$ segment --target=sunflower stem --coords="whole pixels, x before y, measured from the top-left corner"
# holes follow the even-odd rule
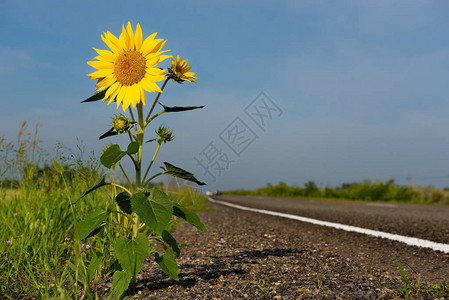
[[[159,172],[161,173],[158,173],[154,175],[144,182],[144,185],[148,184],[150,181],[159,176],[164,174],[164,172]]]
[[[146,120],[146,124],[148,124],[157,117],[167,112],[163,111],[162,111],[160,112],[157,114],[156,114],[153,116],[147,121]]]
[[[142,102],[137,103],[138,121],[138,128],[137,141],[139,144],[139,149],[137,153],[136,152],[136,157],[134,161],[135,162],[136,178],[136,189],[139,190],[142,186],[141,174],[142,154],[143,142],[144,138],[144,134],[145,126],[144,128],[143,110],[143,106]],[[136,238],[140,225],[140,221],[138,216],[136,213],[134,216],[134,222],[133,226],[132,235],[133,239]]]
[[[146,118],[145,125],[145,126],[149,123],[148,121],[155,107],[155,106],[159,99],[162,93],[163,92],[159,92]],[[161,91],[163,91],[166,85],[170,78],[167,78],[164,82],[161,88]]]
[[[118,164],[120,168],[128,183],[132,188],[132,184],[127,175],[120,162],[118,162]],[[115,187],[114,188],[115,190]]]
[[[112,183],[111,184],[112,186],[117,187],[123,190],[129,194],[132,195],[131,191],[126,188],[123,186],[118,184]]]
[[[161,145],[162,144],[158,142],[158,144],[157,148],[149,165],[147,169],[143,178],[143,182],[145,182],[146,177],[156,157],[159,151]]]
[[[133,122],[136,122],[132,111],[132,107],[130,105],[129,109],[130,115]],[[138,126],[134,126],[136,134],[136,137],[135,138],[137,142],[138,129]]]

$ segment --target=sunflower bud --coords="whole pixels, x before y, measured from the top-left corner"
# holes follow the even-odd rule
[[[108,148],[112,146],[113,144],[111,141],[110,143],[106,143],[103,147],[102,151],[103,153],[106,152]]]
[[[158,141],[160,143],[164,142],[164,143],[172,141],[174,137],[172,128],[171,130],[162,125],[156,130],[156,133],[159,138]]]
[[[129,132],[131,123],[132,123],[129,119],[124,116],[125,115],[119,114],[121,115],[116,115],[113,119],[111,126],[112,126],[114,131],[118,133],[118,134],[125,133]]]

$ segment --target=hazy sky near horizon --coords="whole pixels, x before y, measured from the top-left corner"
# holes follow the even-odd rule
[[[94,70],[85,63],[97,55],[92,48],[107,49],[99,35],[108,30],[118,36],[122,25],[130,21],[134,27],[139,21],[145,37],[155,32],[167,41],[165,48],[171,50],[171,54],[187,58],[198,78],[197,83],[169,84],[160,101],[169,106],[207,105],[202,110],[162,116],[157,121],[175,129],[175,140],[163,146],[157,164],[167,161],[192,172],[208,185],[202,190],[254,188],[281,181],[301,186],[310,179],[321,185],[335,185],[367,179],[387,180],[393,178],[400,184],[406,184],[408,175],[414,185],[449,186],[449,2],[420,0],[324,1],[100,1],[35,1],[3,0],[0,15],[0,87],[1,93],[0,134],[13,141],[23,120],[41,121],[40,136],[43,147],[52,152],[57,140],[74,149],[78,138],[99,157],[104,141],[97,138],[108,129],[115,107],[102,102],[79,104],[93,93],[95,82],[84,76]],[[258,108],[265,123],[262,127],[246,113]],[[212,150],[217,150],[207,169],[198,164],[197,159],[205,163],[211,158]],[[272,100],[256,98],[262,91]],[[147,146],[146,155],[150,159],[153,149]],[[125,136],[114,140],[125,145]],[[161,67],[169,66],[167,60]]]

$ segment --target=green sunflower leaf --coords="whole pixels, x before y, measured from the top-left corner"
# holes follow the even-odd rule
[[[203,182],[201,182],[197,180],[193,174],[180,168],[173,165],[167,162],[164,162],[165,166],[165,170],[163,167],[162,169],[164,170],[163,174],[165,174],[169,175],[193,182],[199,185],[207,185]]]
[[[161,235],[163,231],[170,221],[173,210],[173,203],[165,193],[159,190],[155,189],[149,198],[149,200],[145,194],[138,192],[133,194],[131,198],[131,202],[132,210],[138,215],[141,220],[146,226],[157,234]]]
[[[114,132],[114,128],[111,128],[111,129],[99,137],[100,140],[110,136],[114,136],[119,134],[115,131]]]
[[[118,162],[125,156],[127,152],[121,150],[119,145],[115,144],[110,146],[109,147],[105,152],[104,152],[100,158],[101,163],[107,168],[109,168],[109,169]]]
[[[190,211],[186,208],[178,204],[174,204],[173,207],[173,215],[174,215],[185,220],[194,226],[201,231],[205,231],[207,230],[205,226],[201,221],[199,217],[195,213]]]
[[[171,233],[163,229],[162,235],[161,235],[164,242],[164,243],[170,247],[176,255],[177,256],[181,255],[180,254],[180,250],[177,243],[175,238],[170,234]]]
[[[160,256],[156,251],[155,256],[155,260],[158,264],[161,270],[175,280],[178,280],[178,273],[179,271],[177,263],[172,254],[168,251],[167,251],[162,255],[164,256]]]
[[[204,106],[192,106],[184,107],[176,106],[170,107],[166,106],[159,102],[158,102],[164,109],[165,112],[176,112],[187,111],[196,109],[200,109],[206,106],[202,105]]]
[[[137,153],[139,150],[139,144],[140,146],[139,142],[135,141],[133,142],[132,142],[128,145],[127,149],[127,153],[131,155]]]
[[[93,191],[103,186],[110,185],[110,183],[105,182],[105,176],[104,176],[91,188],[90,188],[83,193],[80,197],[76,199],[73,203],[74,204],[79,201],[79,200],[87,195]]]
[[[145,257],[149,255],[149,249],[150,245],[147,236],[143,233],[138,233],[135,239],[129,239],[126,237],[119,237],[115,244],[115,249],[118,260],[123,270],[129,274],[133,278],[135,278],[142,268]]]
[[[85,215],[84,219],[75,224],[75,232],[81,240],[82,240],[97,233],[101,227],[102,223],[106,221],[110,212],[99,207],[96,207],[91,210]]]
[[[123,212],[130,214],[133,212],[131,205],[131,196],[126,192],[122,192],[118,194],[115,199],[117,204]]]
[[[93,102],[98,101],[103,99],[106,93],[107,89],[104,90],[99,92],[94,94],[94,95],[88,98],[87,99],[82,101],[81,103],[89,102]]]
[[[108,298],[106,299],[121,299],[122,296],[128,288],[130,282],[132,278],[132,276],[128,273],[124,271],[116,271],[113,276],[112,281],[112,286],[109,292]]]

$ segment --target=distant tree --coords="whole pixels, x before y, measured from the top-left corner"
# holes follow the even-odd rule
[[[317,186],[314,181],[309,181],[304,184],[305,189],[305,196],[318,197],[319,197],[321,193],[320,192],[319,188]]]

